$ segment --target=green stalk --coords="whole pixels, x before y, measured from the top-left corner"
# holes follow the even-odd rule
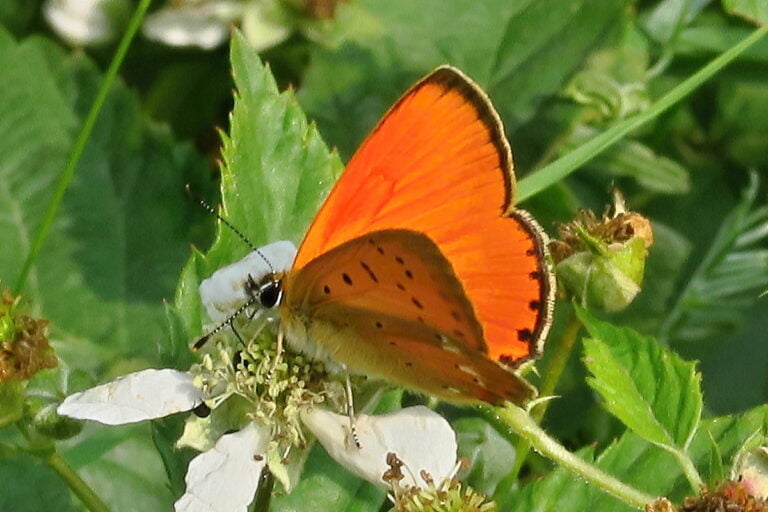
[[[694,464],[688,455],[688,454],[681,450],[665,446],[664,448],[668,450],[676,459],[693,490],[698,493],[704,483]]]
[[[693,91],[758,41],[768,33],[768,24],[757,29],[743,40],[724,52],[663,96],[642,113],[621,122],[594,137],[573,151],[519,181],[517,200],[522,202],[561,180],[572,173],[585,163],[632,131],[658,116]]]
[[[32,267],[36,260],[55,218],[67,188],[73,177],[78,163],[108,94],[112,87],[118,72],[133,39],[152,0],[141,0],[135,10],[110,64],[95,98],[87,115],[75,142],[66,166],[56,184],[54,193],[49,203],[43,220],[37,232],[34,240],[17,280],[14,290],[15,295],[19,294],[23,289]]]
[[[577,339],[582,324],[576,315],[572,310],[565,330],[557,343],[550,346],[554,354],[547,368],[542,371],[544,378],[538,394],[542,397],[550,397],[554,395],[558,383]],[[502,480],[498,486],[505,487],[512,487],[530,451],[531,445],[525,438],[519,437],[516,444],[516,455],[513,468]],[[551,401],[547,400],[540,403],[533,408],[531,415],[534,421],[540,424]]]
[[[80,500],[83,505],[91,512],[111,512],[106,504],[98,497],[87,483],[81,479],[79,475],[72,468],[56,451],[48,455],[41,458],[69,487]]]
[[[537,451],[573,473],[587,482],[627,504],[636,508],[642,509],[657,498],[642,492],[626,484],[573,454],[551,437],[522,409],[513,405],[502,408],[495,408],[487,407],[483,408],[484,414],[496,424],[500,424],[510,430],[510,437],[513,433],[522,437]]]

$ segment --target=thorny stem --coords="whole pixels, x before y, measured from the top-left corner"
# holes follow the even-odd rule
[[[527,440],[534,449],[593,485],[629,505],[642,510],[645,505],[655,500],[656,497],[642,492],[622,482],[572,453],[547,434],[534,420],[531,416],[522,409],[513,405],[501,408],[484,407],[482,410],[486,416],[496,424],[501,424],[507,429]]]
[[[117,48],[99,89],[77,137],[64,170],[57,181],[54,192],[18,278],[13,292],[17,296],[23,289],[32,267],[50,230],[62,201],[67,188],[73,177],[78,163],[105,101],[116,79],[118,71],[126,55],[132,41],[152,0],[141,0],[130,19],[128,26]]]
[[[581,327],[581,323],[574,311],[571,311],[567,326],[555,346],[551,347],[553,355],[549,365],[544,372],[544,379],[540,388],[540,396],[545,397],[553,396],[576,341]],[[531,444],[521,436],[516,443],[516,454],[514,466],[510,472],[499,485],[512,486],[517,477],[530,452]],[[536,423],[540,424],[551,401],[547,400],[536,405],[531,412],[531,416]]]

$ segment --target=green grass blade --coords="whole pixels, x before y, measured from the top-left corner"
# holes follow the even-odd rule
[[[523,179],[518,184],[518,201],[522,202],[554,184],[575,171],[586,162],[619,140],[632,131],[658,116],[697,88],[758,41],[768,33],[768,25],[759,28],[747,37],[717,57],[654,103],[647,110],[636,116],[619,123],[591,139],[580,147]]]
[[[67,165],[57,181],[53,196],[50,201],[45,215],[36,235],[15,285],[14,294],[20,293],[23,289],[30,272],[56,216],[67,188],[72,179],[78,163],[108,94],[116,79],[117,73],[140,26],[151,0],[141,0],[134,12],[107,71],[97,94],[80,131],[70,154]]]

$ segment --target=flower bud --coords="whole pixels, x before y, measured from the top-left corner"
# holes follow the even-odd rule
[[[56,367],[57,363],[53,350],[50,346],[47,337],[47,321],[30,317],[20,313],[20,297],[13,297],[8,291],[3,291],[0,297],[0,384],[12,380],[28,380],[36,373],[43,369]]]
[[[559,226],[560,240],[552,241],[550,246],[561,291],[567,295],[575,297],[586,307],[607,311],[618,311],[626,308],[640,291],[648,248],[654,242],[650,222],[638,213],[625,211],[622,197],[617,192],[615,196],[614,214],[598,219],[592,211],[581,211],[573,222]]]
[[[29,426],[44,437],[60,440],[71,438],[80,433],[83,427],[82,421],[59,415],[56,411],[58,403],[39,396],[28,398],[24,406],[24,413],[28,421]]]

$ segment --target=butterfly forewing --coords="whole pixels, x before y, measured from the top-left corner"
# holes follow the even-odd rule
[[[285,279],[285,296],[280,310],[289,341],[310,353],[329,357],[355,372],[383,378],[391,382],[456,402],[511,400],[520,403],[531,396],[530,387],[518,377],[489,360],[481,326],[450,264],[431,240],[422,234],[406,230],[385,230],[367,234],[345,243],[315,259],[304,267],[287,275]]]
[[[295,268],[301,268],[341,244],[373,231],[392,229],[410,229],[427,235],[449,261],[472,304],[476,317],[483,329],[489,357],[514,365],[536,354],[550,324],[552,293],[551,273],[546,265],[546,242],[541,228],[525,213],[514,208],[514,178],[511,153],[498,117],[488,99],[481,90],[459,71],[449,67],[441,67],[418,83],[394,105],[357,151],[315,219],[298,252]]]

